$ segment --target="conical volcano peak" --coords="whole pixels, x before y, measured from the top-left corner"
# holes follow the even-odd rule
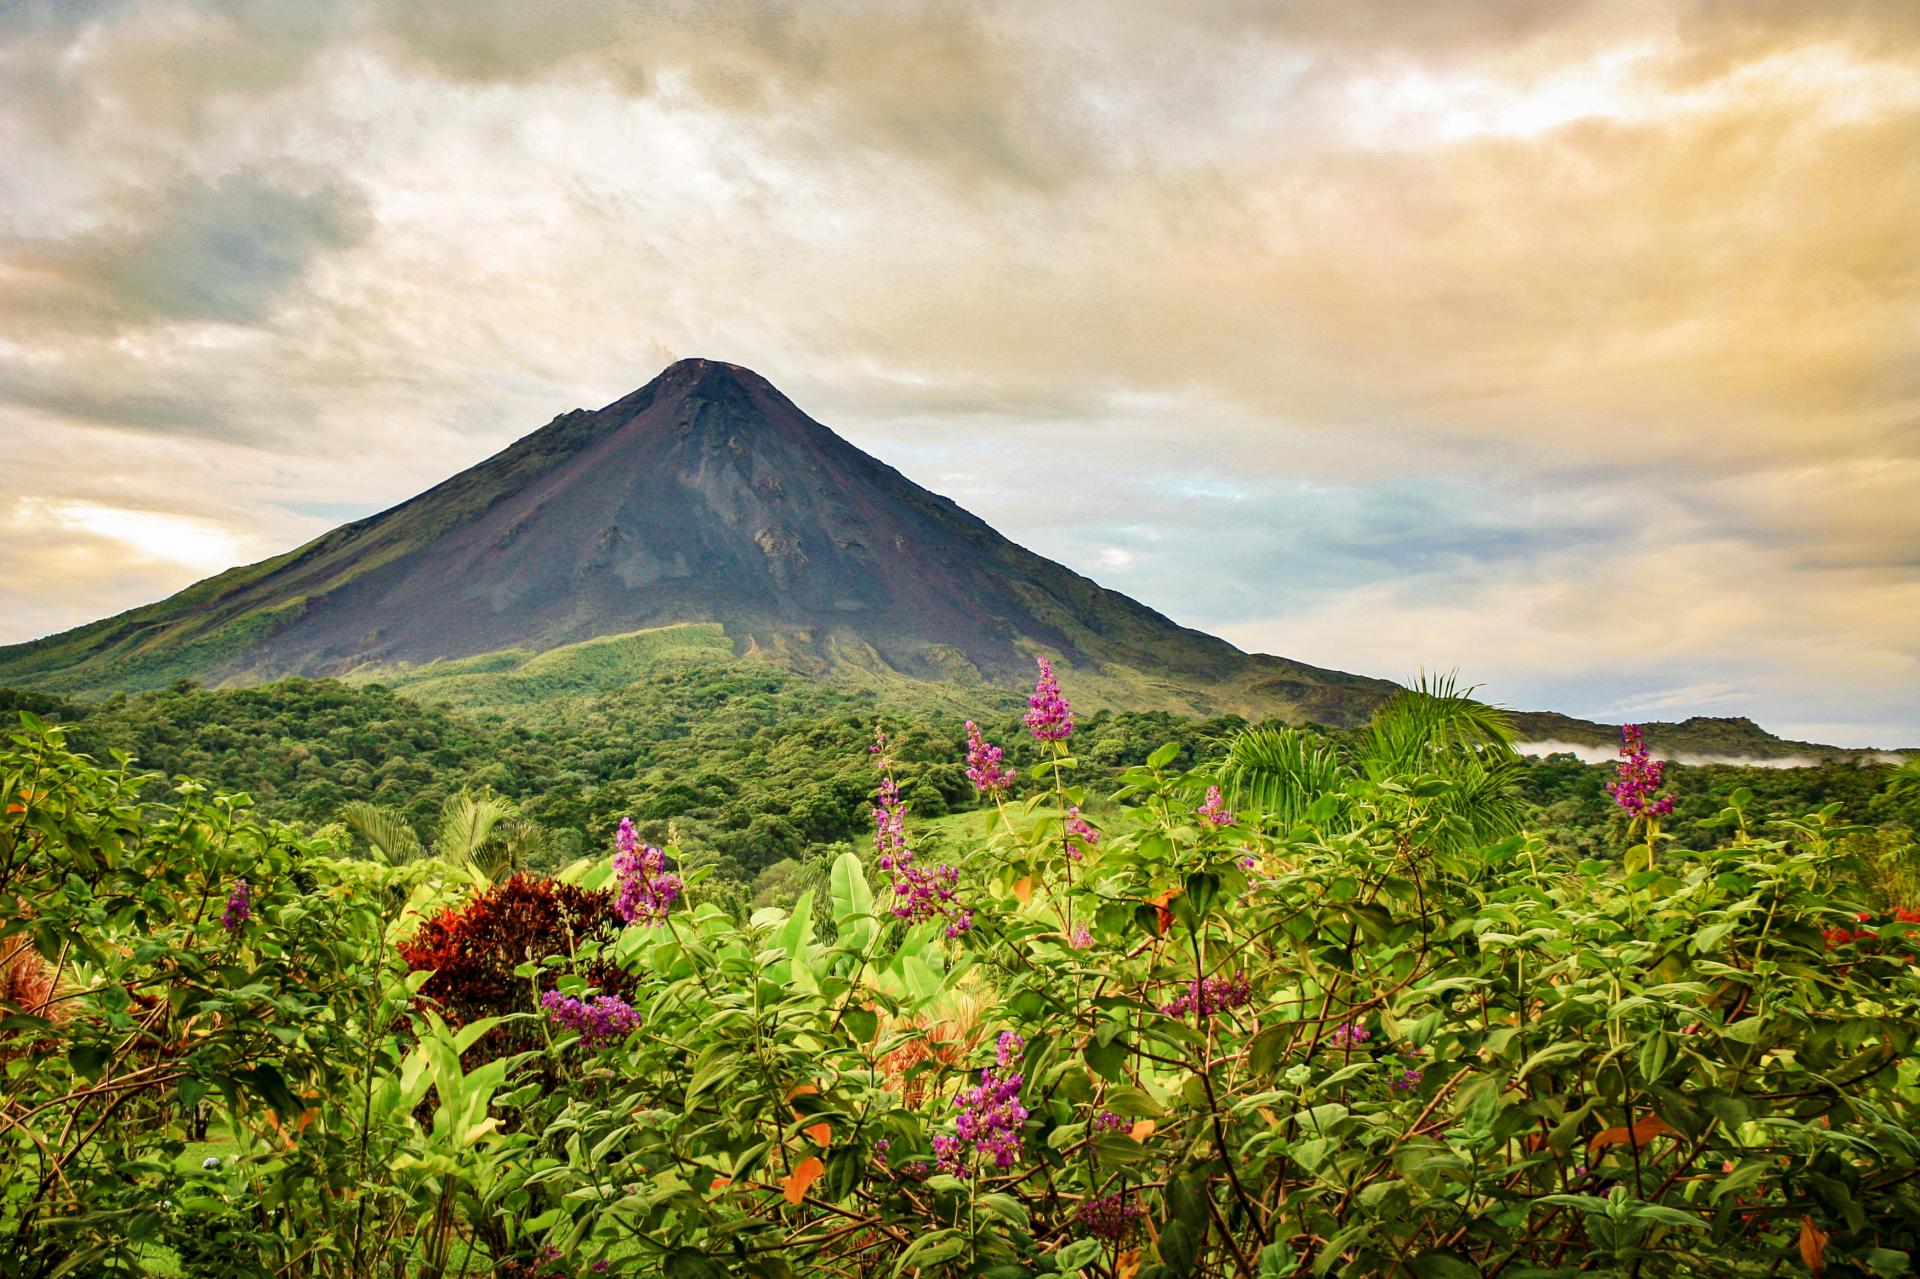
[[[677,361],[662,372],[653,384],[661,389],[710,398],[721,398],[730,393],[749,392],[766,392],[779,394],[768,380],[752,370],[740,365],[701,357],[691,357]]]
[[[28,680],[58,690],[137,688],[183,676],[216,681],[409,670],[445,660],[552,648],[684,623],[719,623],[737,652],[774,655],[805,670],[878,672],[963,683],[1029,680],[1034,651],[1055,655],[1084,676],[1110,668],[1116,681],[1217,690],[1203,704],[1304,714],[1329,724],[1355,721],[1389,686],[1267,658],[1252,658],[1022,548],[818,423],[755,371],[719,359],[685,358],[604,409],[570,413],[399,507],[333,531],[285,556],[205,582],[170,600],[48,640],[0,651],[0,682]]]

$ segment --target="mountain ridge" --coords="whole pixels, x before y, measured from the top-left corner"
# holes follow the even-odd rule
[[[1344,724],[1362,719],[1395,685],[1234,648],[1012,542],[967,511],[844,441],[751,371],[719,360],[688,359],[598,411],[574,410],[402,504],[337,528],[283,555],[208,578],[168,599],[41,640],[0,649],[0,682],[80,695],[148,688],[184,677],[215,683],[255,683],[281,675],[330,676],[517,648],[541,649],[661,625],[719,621],[737,648],[820,674],[853,661],[875,661],[911,679],[994,684],[1031,673],[1031,655],[1044,650],[1083,674],[1110,675],[1122,687],[1159,682],[1193,691],[1190,709],[1274,713]]]
[[[1018,545],[969,512],[836,435],[749,368],[696,357],[675,362],[650,381],[598,410],[573,409],[406,501],[338,527],[282,554],[202,580],[165,599],[54,635],[0,649],[0,685],[81,697],[153,689],[183,678],[216,685],[260,684],[282,676],[335,677],[427,687],[467,679],[475,662],[506,672],[558,649],[679,628],[719,628],[692,641],[694,650],[757,658],[862,687],[1012,688],[1031,678],[1033,656],[1046,652],[1071,673],[1085,705],[1358,724],[1397,684],[1239,649]],[[1776,738],[1750,721],[1699,719],[1649,729],[1655,748],[1760,758],[1858,758],[1874,754]],[[1522,738],[1597,748],[1617,740],[1617,728],[1552,712],[1515,712]]]

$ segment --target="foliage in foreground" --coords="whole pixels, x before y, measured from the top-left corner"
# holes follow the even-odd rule
[[[1044,683],[1028,721],[1046,756],[1013,801],[1008,767],[982,738],[968,764],[1002,818],[991,838],[949,867],[919,855],[885,741],[875,742],[877,857],[837,859],[826,892],[739,922],[662,869],[675,850],[634,849],[572,869],[560,936],[526,944],[524,1001],[505,1020],[441,1002],[398,955],[435,918],[449,931],[474,908],[475,876],[434,859],[363,863],[185,784],[165,803],[140,802],[144,780],[91,764],[30,718],[0,760],[0,1061],[0,1274],[132,1273],[166,1250],[190,1273],[399,1276],[506,1268],[545,1274],[1086,1276],[1903,1274],[1920,1234],[1920,966],[1911,914],[1860,887],[1832,812],[1759,830],[1735,811],[1722,849],[1684,850],[1639,816],[1625,856],[1565,862],[1510,826],[1482,785],[1505,749],[1478,707],[1414,692],[1370,766],[1314,769],[1306,787],[1263,765],[1227,777],[1176,771],[1168,748],[1128,771],[1097,825],[1074,777],[1072,712]],[[235,1133],[239,1151],[204,1168],[185,1145],[207,1122]],[[623,926],[573,930],[589,898],[611,904]]]

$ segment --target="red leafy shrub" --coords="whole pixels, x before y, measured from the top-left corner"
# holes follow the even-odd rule
[[[452,1025],[458,1026],[486,1016],[536,1011],[538,995],[531,982],[515,974],[518,965],[556,955],[571,955],[588,941],[611,942],[623,928],[610,893],[588,890],[554,880],[522,874],[492,886],[464,907],[445,911],[397,948],[412,971],[433,970],[420,994]],[[605,993],[624,994],[631,988],[631,979],[610,961],[599,960],[578,971]],[[540,990],[553,988],[552,973],[541,974]]]

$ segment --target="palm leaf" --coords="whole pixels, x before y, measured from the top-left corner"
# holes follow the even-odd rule
[[[517,813],[511,801],[487,791],[475,793],[463,790],[447,800],[443,808],[433,847],[434,855],[457,866],[477,867],[481,851],[497,824]]]
[[[362,836],[391,863],[405,862],[420,857],[423,851],[419,838],[403,814],[393,809],[361,801],[347,803],[341,810],[341,820],[350,828]]]
[[[1517,758],[1513,745],[1515,730],[1507,712],[1472,698],[1472,688],[1460,689],[1454,675],[1433,676],[1423,674],[1414,685],[1396,694],[1373,715],[1362,752],[1369,772],[1377,778],[1425,770],[1434,755],[1449,754],[1511,760]]]
[[[497,878],[504,872],[510,874],[526,869],[531,860],[547,851],[551,843],[547,831],[535,822],[516,814],[500,820],[478,855],[482,870],[491,878]]]
[[[1239,733],[1230,741],[1221,780],[1233,807],[1267,814],[1284,822],[1294,822],[1321,796],[1341,789],[1350,777],[1328,744],[1318,736],[1293,728],[1262,724]]]

